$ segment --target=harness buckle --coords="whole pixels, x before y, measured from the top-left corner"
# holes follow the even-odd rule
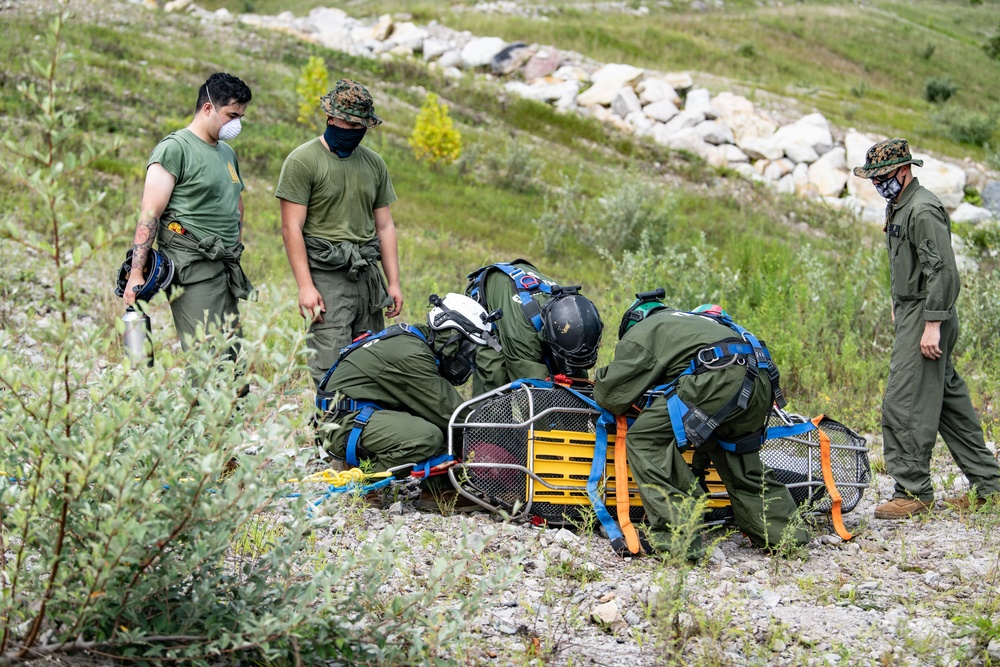
[[[525,274],[517,278],[518,285],[522,288],[528,290],[532,289],[540,285],[540,281],[534,276],[527,274]]]
[[[716,370],[725,368],[735,363],[740,363],[745,364],[745,360],[742,355],[733,354],[728,356],[728,361],[726,356],[720,356],[715,352],[716,348],[712,347],[706,347],[698,351],[696,355],[696,359],[701,365],[710,370]],[[713,358],[709,359],[704,358],[706,353],[711,353]],[[720,360],[724,360],[719,364]]]

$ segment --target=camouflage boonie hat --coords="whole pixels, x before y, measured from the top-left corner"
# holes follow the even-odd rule
[[[337,82],[335,89],[320,98],[321,109],[329,116],[351,122],[359,123],[369,129],[382,123],[382,119],[375,114],[372,97],[367,89],[359,83],[349,79],[342,79]]]
[[[869,179],[887,175],[895,171],[901,166],[908,164],[913,164],[923,167],[923,161],[914,159],[911,154],[906,140],[899,138],[893,138],[877,143],[867,151],[865,165],[861,167],[855,167],[853,171],[854,175],[865,179]]]

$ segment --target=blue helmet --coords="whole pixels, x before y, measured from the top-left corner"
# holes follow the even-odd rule
[[[143,272],[144,282],[136,293],[136,301],[150,301],[158,291],[167,287],[171,283],[174,276],[175,268],[172,260],[155,250],[150,249]],[[129,249],[126,254],[126,258],[119,269],[115,291],[116,295],[120,297],[124,296],[125,290],[131,274],[134,249]]]

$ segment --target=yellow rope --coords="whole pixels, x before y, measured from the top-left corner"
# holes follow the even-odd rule
[[[388,472],[372,473],[366,473],[359,468],[353,468],[346,470],[339,470],[328,469],[313,473],[303,479],[291,478],[284,481],[290,483],[322,483],[337,487],[342,487],[352,483],[359,484],[370,478],[384,478],[389,476]]]

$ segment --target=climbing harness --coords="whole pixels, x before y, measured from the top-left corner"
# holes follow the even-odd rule
[[[760,370],[764,369],[770,381],[773,402],[780,410],[786,403],[780,385],[780,374],[766,346],[742,326],[736,324],[721,308],[719,312],[691,313],[720,323],[738,334],[739,338],[728,338],[700,349],[684,371],[668,383],[654,387],[647,397],[646,408],[657,398],[662,397],[666,400],[672,428],[678,447],[699,446],[711,437],[720,424],[737,408],[746,409],[750,399]],[[744,365],[746,371],[739,390],[712,416],[699,407],[688,403],[677,395],[677,383],[680,377],[724,369],[734,364]],[[742,454],[758,451],[768,436],[763,429],[742,436],[732,441],[717,440],[720,446],[728,452]]]
[[[337,393],[326,391],[327,384],[341,361],[356,349],[377,343],[379,341],[401,335],[415,336],[430,347],[430,343],[421,331],[404,323],[399,323],[376,333],[367,332],[354,340],[348,345],[341,349],[337,359],[324,375],[319,384],[315,400],[315,407],[331,419],[343,414],[357,412],[346,444],[346,460],[350,466],[359,466],[358,449],[362,432],[375,412],[384,409],[377,402],[347,398],[337,399]]]
[[[468,274],[467,278],[470,282],[466,290],[466,294],[481,304],[484,308],[488,308],[485,295],[485,281],[489,272],[494,269],[499,270],[509,277],[514,286],[523,316],[538,332],[542,331],[543,321],[542,316],[542,308],[533,297],[539,293],[551,296],[555,284],[547,282],[534,275],[512,265],[515,264],[527,265],[533,270],[538,270],[524,259],[516,259],[511,263],[496,263],[481,268]]]

